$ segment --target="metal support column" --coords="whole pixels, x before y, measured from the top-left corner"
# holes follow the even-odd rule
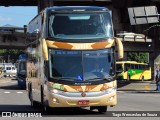
[[[38,0],[38,13],[47,7],[50,7],[54,5],[53,2],[53,0]]]
[[[154,54],[155,53],[151,52],[149,54],[149,64],[151,67],[151,80],[154,80]]]

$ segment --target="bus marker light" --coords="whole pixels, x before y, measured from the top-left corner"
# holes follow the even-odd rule
[[[109,102],[113,100],[114,98],[114,96],[113,96],[109,98],[108,101]]]
[[[56,102],[57,101],[56,98],[53,98],[53,102]]]
[[[54,98],[51,100],[55,103],[59,103],[59,100],[55,98]]]

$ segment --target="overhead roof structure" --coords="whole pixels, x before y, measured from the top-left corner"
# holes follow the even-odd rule
[[[71,5],[69,6],[74,5],[89,5],[106,6],[107,4],[111,4],[115,7],[118,8],[122,8],[139,6],[150,5],[154,3],[155,4],[158,6],[160,6],[160,0],[0,0],[0,6],[7,6],[5,7],[13,6],[37,6],[39,12],[46,7],[49,7],[55,5],[57,6],[62,5]],[[159,10],[160,8],[160,7],[158,8]]]
[[[10,6],[37,6],[38,4],[38,0],[0,0],[0,6],[7,6],[5,7]]]

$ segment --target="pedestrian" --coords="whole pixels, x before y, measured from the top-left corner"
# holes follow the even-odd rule
[[[157,84],[157,91],[160,91],[160,79]]]
[[[156,74],[155,77],[156,82],[158,78],[158,71],[157,69],[155,73]]]
[[[160,80],[160,70],[156,70],[156,92],[158,89],[158,85],[160,84],[158,84]]]

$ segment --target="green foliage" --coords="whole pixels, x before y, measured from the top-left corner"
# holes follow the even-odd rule
[[[148,63],[148,53],[138,52],[140,53],[134,52],[129,52],[127,56],[127,60],[130,61],[135,61],[143,63]]]
[[[6,61],[4,62],[10,62],[15,63],[17,60],[19,56],[19,55],[24,53],[24,50],[10,49],[0,49],[0,62],[4,61],[2,62]]]

